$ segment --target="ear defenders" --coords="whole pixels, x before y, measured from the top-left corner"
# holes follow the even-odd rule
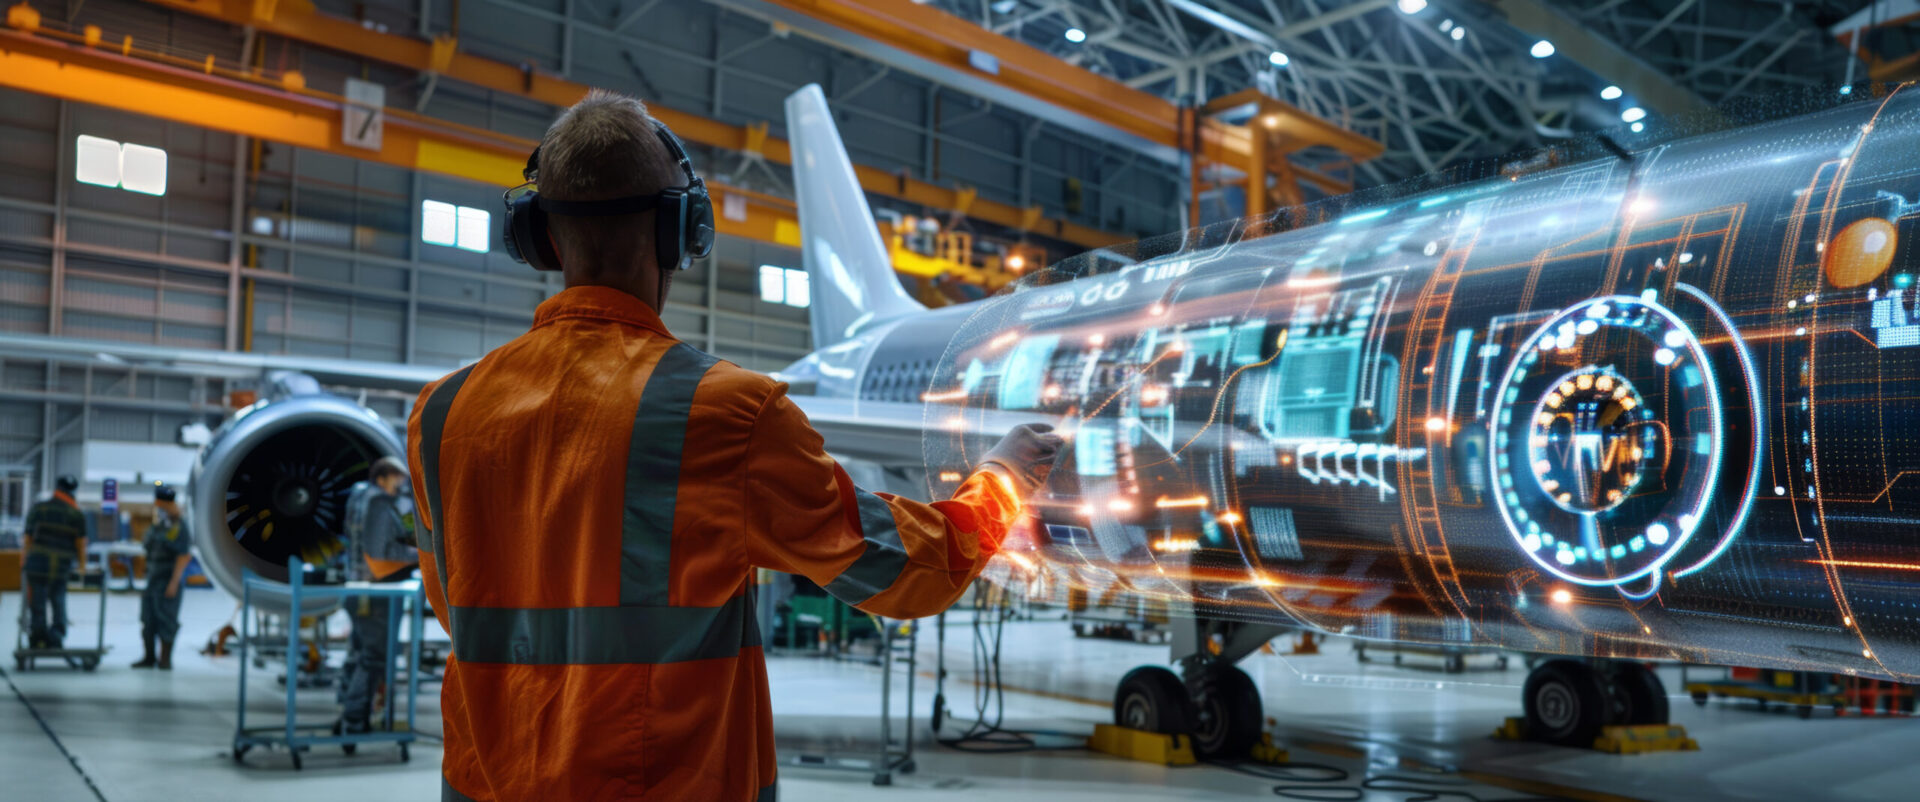
[[[537,186],[539,147],[530,155],[523,173],[526,183],[508,190],[502,198],[506,208],[501,228],[505,251],[516,261],[547,272],[561,270],[561,263],[548,231],[548,215],[585,217],[626,215],[655,210],[657,262],[663,270],[685,270],[693,260],[710,254],[714,239],[714,220],[711,202],[703,180],[697,175],[680,141],[663,125],[656,129],[657,135],[688,178],[686,184],[653,194],[594,201],[558,201],[540,197]]]

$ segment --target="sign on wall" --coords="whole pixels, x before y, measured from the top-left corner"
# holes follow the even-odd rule
[[[345,145],[378,151],[382,147],[385,89],[383,85],[348,77],[345,82],[345,96],[347,103],[343,108],[342,140]]]

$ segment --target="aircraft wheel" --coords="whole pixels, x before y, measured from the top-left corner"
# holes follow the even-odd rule
[[[1264,714],[1261,698],[1256,686],[1247,674],[1235,667],[1227,666],[1212,672],[1206,680],[1194,730],[1194,746],[1199,756],[1206,758],[1243,758],[1260,738]]]
[[[1670,722],[1670,706],[1663,683],[1655,672],[1643,663],[1617,663],[1608,688],[1615,708],[1611,723],[1634,725],[1664,725]]]
[[[1560,659],[1543,662],[1531,672],[1523,688],[1525,717],[1529,733],[1537,740],[1566,746],[1591,747],[1606,721],[1609,704],[1599,675],[1587,663]]]
[[[1168,669],[1157,666],[1142,666],[1131,671],[1119,682],[1114,705],[1114,718],[1116,725],[1142,731],[1172,734],[1186,734],[1192,732],[1195,715],[1193,702],[1180,678]]]

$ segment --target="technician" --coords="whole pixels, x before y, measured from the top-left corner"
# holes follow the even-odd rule
[[[29,609],[29,647],[35,649],[61,649],[68,626],[67,597],[69,574],[86,552],[88,522],[74,497],[79,481],[69,474],[56,478],[54,496],[30,508],[23,529],[24,571]]]
[[[418,564],[418,553],[411,545],[414,535],[399,509],[398,496],[410,479],[404,464],[394,457],[384,457],[372,464],[369,479],[355,484],[348,496],[345,521],[349,544],[348,570],[350,578],[383,582],[406,578]],[[342,731],[349,733],[367,733],[375,689],[386,676],[391,599],[355,596],[345,601],[351,622],[350,647],[342,684]]]
[[[171,654],[179,625],[182,579],[191,560],[191,535],[177,505],[175,488],[158,484],[154,491],[156,516],[143,540],[148,581],[142,592],[140,617],[142,628],[143,658],[133,664],[132,668],[155,668],[171,671]],[[156,640],[160,646],[156,658]]]
[[[1062,441],[1043,426],[1016,426],[950,500],[927,504],[855,487],[779,382],[719,360],[675,339],[659,316],[673,274],[711,247],[712,219],[704,188],[676,139],[635,100],[596,90],[560,116],[528,163],[528,184],[508,193],[509,252],[538,268],[561,270],[567,288],[540,305],[531,331],[423,390],[410,420],[409,449],[421,519],[422,569],[436,614],[453,639],[443,690],[445,800],[624,799],[770,800],[775,797],[775,757],[759,626],[753,621],[752,572],[756,566],[805,575],[844,601],[881,616],[908,618],[939,613],[964,592],[1021,513],[1022,499],[1043,479]]]

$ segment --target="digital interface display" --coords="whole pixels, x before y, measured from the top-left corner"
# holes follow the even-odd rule
[[[1798,118],[1680,140],[1621,157],[1494,179],[1307,219],[1277,218],[1267,236],[1244,238],[1248,225],[1188,233],[1184,247],[1136,260],[1114,253],[1065,262],[980,305],[952,338],[926,389],[925,459],[934,498],[952,492],[975,458],[1014,422],[1049,421],[1075,440],[1031,506],[1042,522],[1013,542],[1015,577],[1040,591],[1117,588],[1191,605],[1196,614],[1299,624],[1324,631],[1409,641],[1481,643],[1523,651],[1829,670],[1907,679],[1920,676],[1920,262],[1920,91],[1900,87],[1867,101]]]

